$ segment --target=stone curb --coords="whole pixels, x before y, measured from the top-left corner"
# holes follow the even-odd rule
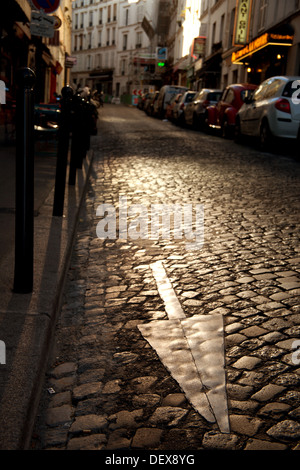
[[[34,285],[32,294],[16,294],[11,291],[11,283],[13,276],[10,268],[14,266],[13,256],[9,256],[5,262],[4,270],[8,272],[8,280],[5,286],[1,277],[0,326],[0,335],[6,346],[6,365],[1,365],[0,388],[0,450],[20,450],[28,448],[38,406],[49,354],[58,315],[60,308],[65,279],[70,260],[82,203],[86,192],[93,160],[93,151],[90,150],[83,162],[82,170],[78,170],[78,176],[75,186],[69,186],[66,179],[66,186],[63,217],[52,217],[54,191],[54,187],[44,203],[34,221]]]

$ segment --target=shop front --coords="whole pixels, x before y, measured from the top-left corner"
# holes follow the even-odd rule
[[[294,31],[291,25],[285,25],[281,27],[264,33],[253,40],[245,46],[232,54],[231,60],[232,64],[236,64],[243,65],[247,72],[247,82],[257,84],[270,77],[277,75],[285,75],[289,73],[288,66],[290,59],[290,55],[291,49],[294,43]]]

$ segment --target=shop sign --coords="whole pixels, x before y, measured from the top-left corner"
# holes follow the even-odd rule
[[[206,37],[202,36],[201,36],[194,38],[192,48],[191,56],[196,59],[200,56],[203,56],[205,53]]]
[[[71,68],[75,65],[77,64],[77,57],[67,56],[65,59],[65,67],[67,68]]]
[[[252,0],[237,0],[236,14],[235,21],[235,25],[233,37],[233,45],[243,45],[247,44],[248,40],[250,22],[251,14]]]
[[[271,45],[284,46],[291,46],[293,43],[293,35],[283,35],[270,33],[266,33],[261,36],[257,38],[246,46],[238,51],[232,54],[232,63],[238,64],[242,64],[243,59],[252,54],[267,46]]]

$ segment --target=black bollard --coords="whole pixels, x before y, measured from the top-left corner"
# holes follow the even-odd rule
[[[18,71],[17,82],[16,121],[16,167],[15,236],[15,261],[14,284],[13,290],[17,293],[28,293],[32,292],[33,286],[33,269],[34,213],[34,93],[33,89],[36,78],[34,73],[30,68],[24,67]]]
[[[85,101],[79,95],[75,95],[73,98],[72,131],[71,152],[70,168],[69,175],[69,185],[75,185],[76,179],[76,175],[77,169],[82,169],[82,164],[83,156],[85,153],[85,147],[84,130],[86,125],[84,111],[84,107]]]
[[[58,134],[58,143],[57,156],[56,171],[55,188],[53,210],[53,216],[63,216],[64,200],[66,179],[67,163],[70,137],[73,90],[69,85],[62,88],[61,110]]]

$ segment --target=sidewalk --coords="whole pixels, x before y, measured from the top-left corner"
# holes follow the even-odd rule
[[[25,448],[27,440],[31,438],[32,426],[39,400],[40,379],[45,372],[48,349],[60,304],[61,294],[68,265],[81,202],[84,194],[92,161],[92,151],[89,152],[78,175],[76,185],[72,187],[66,186],[63,218],[52,217],[56,161],[55,149],[36,147],[35,170],[34,263],[34,286],[32,294],[16,294],[12,292],[14,273],[14,165],[15,148],[12,146],[0,148],[0,221],[1,225],[0,238],[0,290],[1,294],[0,305],[0,340],[5,343],[6,355],[6,364],[0,364],[0,450],[19,450]]]

